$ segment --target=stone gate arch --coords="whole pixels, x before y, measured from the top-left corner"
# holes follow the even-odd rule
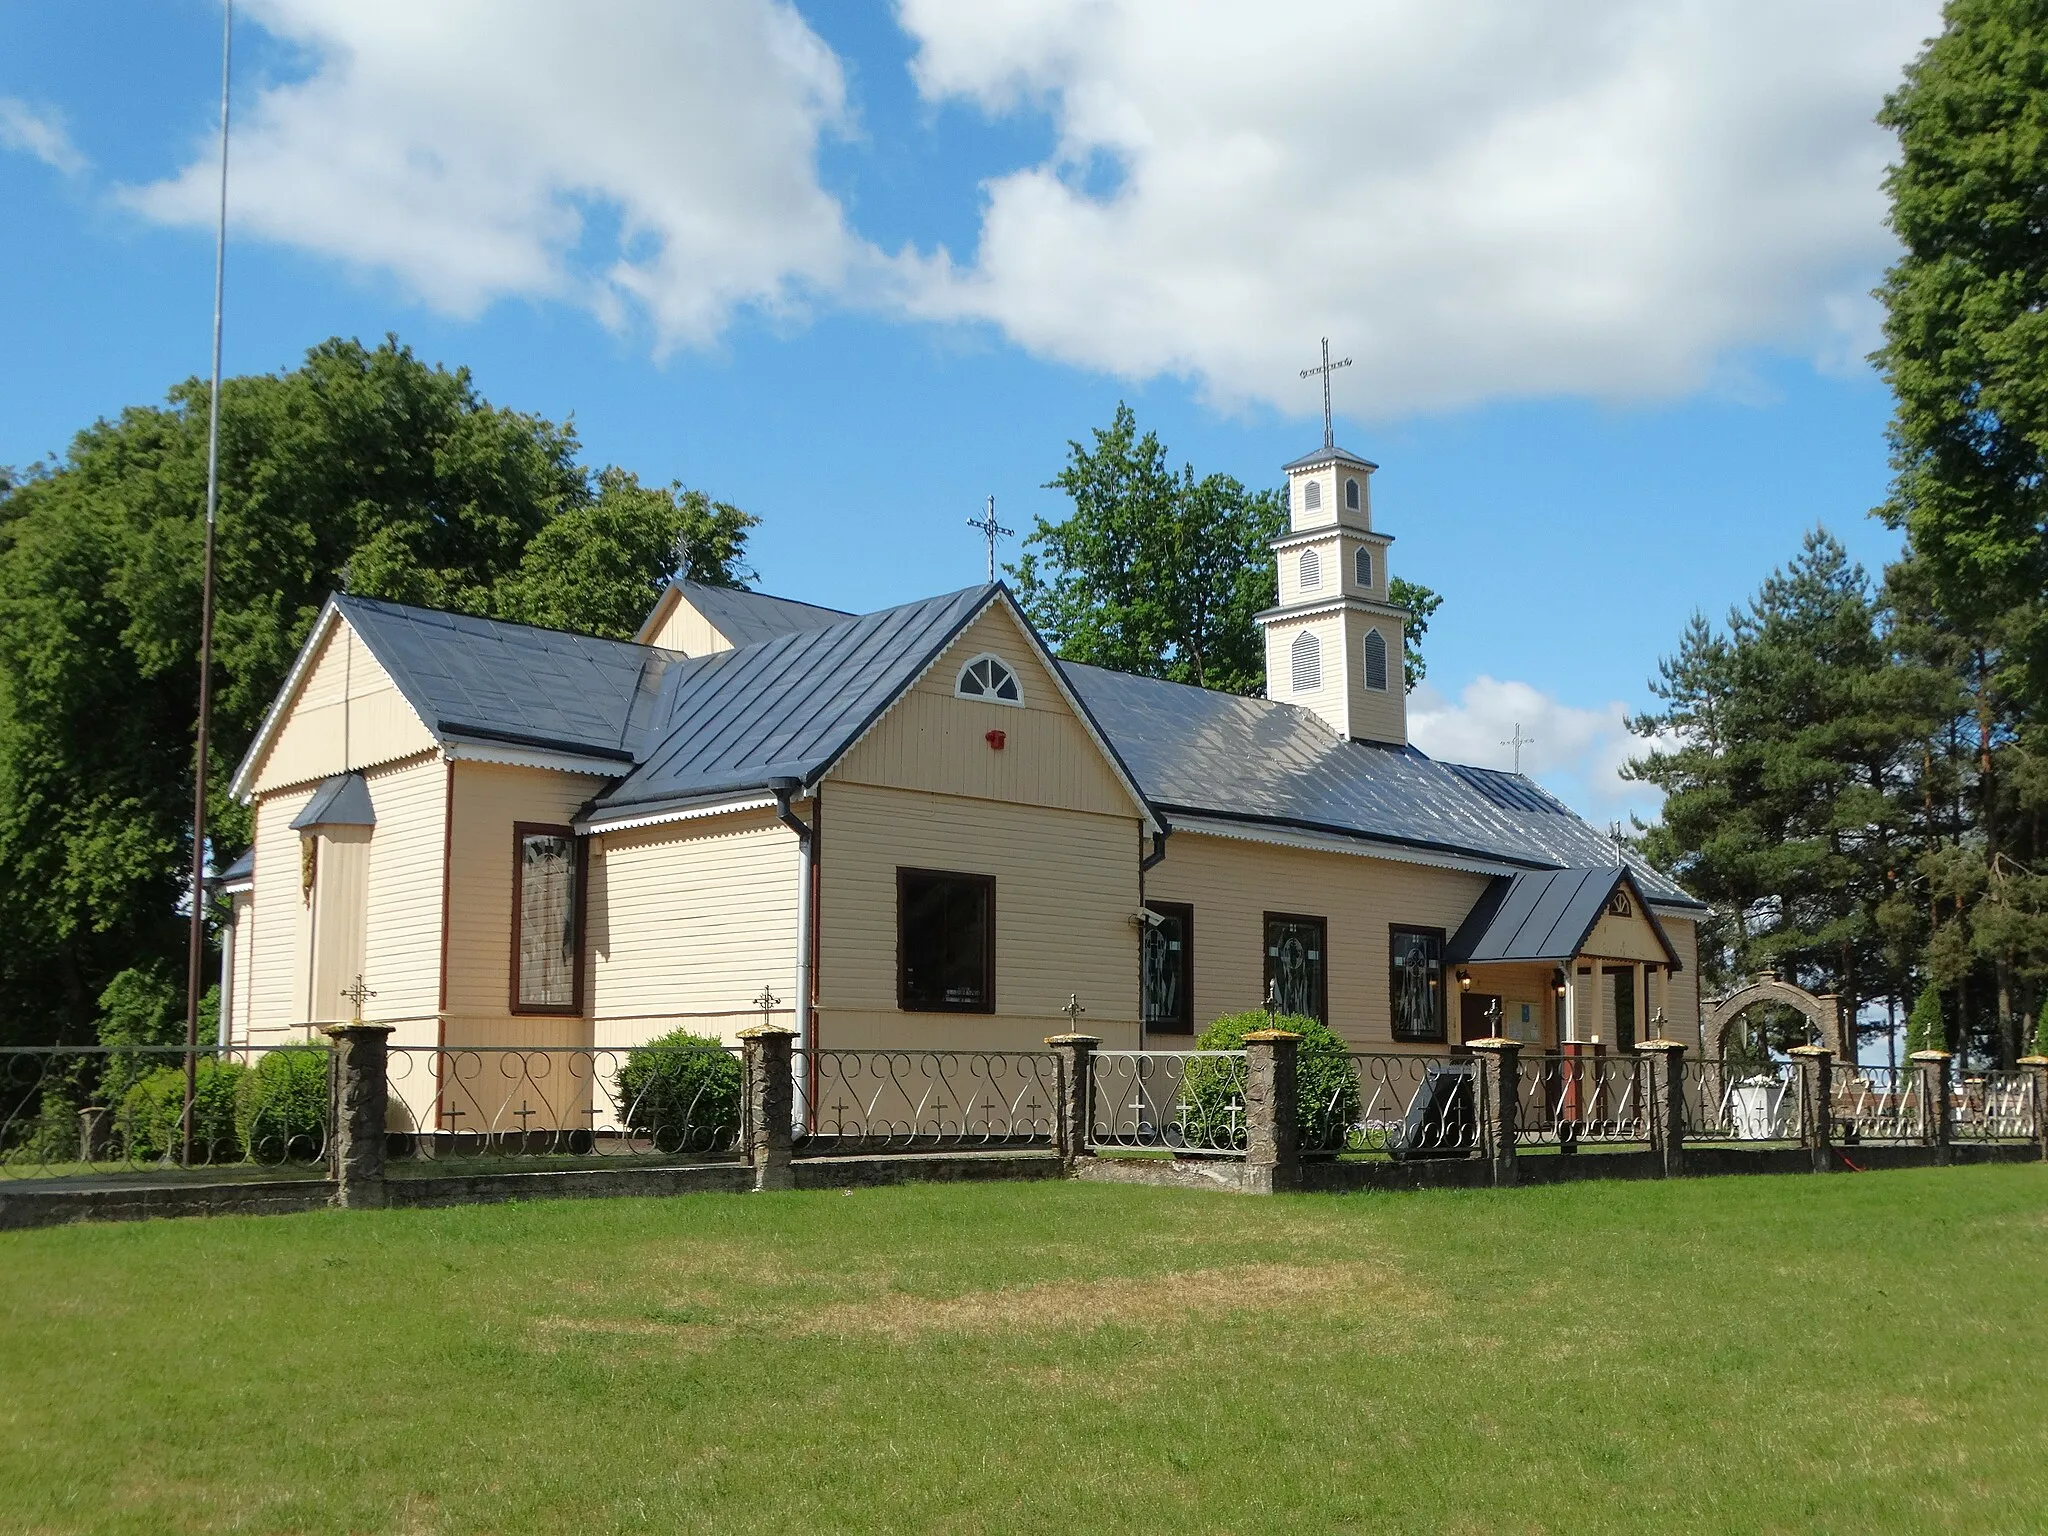
[[[1744,1010],[1761,1003],[1779,1003],[1794,1009],[1806,1018],[1818,1037],[1818,1042],[1833,1052],[1837,1060],[1855,1061],[1855,1042],[1845,1038],[1845,1023],[1839,995],[1817,995],[1774,976],[1760,976],[1714,1002],[1707,1010],[1704,1021],[1704,1042],[1713,1058],[1725,1057],[1729,1035]]]

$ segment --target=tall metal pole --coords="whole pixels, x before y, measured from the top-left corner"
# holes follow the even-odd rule
[[[217,222],[202,591],[189,930],[182,1160],[187,1167],[193,1162],[198,1018],[205,942],[205,872],[216,516],[217,512],[222,361],[222,327],[229,129],[232,0],[224,0],[220,108],[220,178]]]

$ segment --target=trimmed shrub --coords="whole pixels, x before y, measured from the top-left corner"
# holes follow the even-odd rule
[[[184,1082],[183,1066],[166,1066],[154,1069],[129,1088],[120,1105],[116,1132],[127,1158],[137,1161],[172,1160],[181,1153]],[[206,1058],[197,1062],[193,1128],[194,1153],[196,1161],[221,1163],[241,1160],[243,1149],[236,1123],[238,1088],[248,1070],[239,1064]]]
[[[678,1029],[630,1050],[618,1072],[615,1085],[622,1118],[629,1129],[649,1137],[661,1152],[712,1153],[730,1150],[739,1133],[742,1074],[741,1062],[717,1039]]]
[[[0,1152],[0,1164],[25,1167],[69,1163],[77,1160],[81,1145],[81,1131],[77,1106],[64,1086],[45,1090],[35,1116],[25,1116],[13,1123],[13,1141]]]
[[[330,1093],[330,1054],[324,1050],[291,1049],[266,1052],[241,1079],[236,1094],[236,1130],[246,1155],[258,1163],[318,1160],[326,1151]]]
[[[1218,1017],[1194,1041],[1197,1050],[1243,1050],[1247,1034],[1273,1027],[1302,1036],[1297,1048],[1298,1116],[1301,1151],[1308,1152],[1342,1150],[1346,1129],[1358,1118],[1360,1103],[1357,1081],[1349,1059],[1350,1047],[1323,1023],[1311,1017],[1292,1015],[1269,1016],[1262,1009]],[[1180,1108],[1182,1133],[1192,1146],[1241,1149],[1245,1145],[1242,1071],[1235,1062],[1198,1059],[1190,1062],[1181,1091]]]
[[[1923,1050],[1948,1050],[1947,1032],[1941,1011],[1940,997],[1937,989],[1930,985],[1920,992],[1908,1016],[1905,1045],[1907,1054]]]

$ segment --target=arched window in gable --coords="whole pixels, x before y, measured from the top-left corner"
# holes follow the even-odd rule
[[[1354,478],[1347,478],[1345,496],[1347,508],[1351,510],[1359,510],[1361,506],[1361,493],[1359,481]]]
[[[990,654],[983,654],[968,661],[958,674],[955,691],[957,697],[983,700],[1020,707],[1023,703],[1018,679],[1012,670],[1000,659]]]
[[[1319,481],[1311,480],[1305,484],[1303,501],[1305,509],[1312,510],[1319,509],[1321,504],[1321,487]]]
[[[1293,690],[1297,695],[1316,691],[1321,685],[1320,643],[1316,635],[1305,632],[1297,637],[1291,648],[1291,669]]]
[[[1376,691],[1385,691],[1388,686],[1388,667],[1387,644],[1379,629],[1369,629],[1364,638],[1365,683],[1367,688]]]
[[[1373,564],[1371,551],[1365,547],[1357,550],[1355,559],[1357,584],[1362,587],[1371,587],[1373,578]]]
[[[1318,552],[1312,549],[1302,553],[1299,560],[1299,579],[1301,587],[1304,591],[1312,591],[1320,585],[1320,561]]]

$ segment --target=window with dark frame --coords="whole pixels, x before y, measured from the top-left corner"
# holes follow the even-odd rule
[[[994,962],[995,880],[987,875],[898,868],[898,920],[899,1006],[903,1011],[994,1013]]]
[[[1276,1012],[1327,1020],[1327,922],[1323,917],[1269,912],[1265,914],[1265,978],[1268,996],[1276,999]]]
[[[1193,1034],[1193,955],[1192,944],[1193,910],[1190,905],[1166,902],[1147,902],[1147,909],[1157,921],[1146,922],[1141,942],[1143,1024],[1147,1032],[1163,1034]]]
[[[1391,1033],[1396,1041],[1439,1042],[1446,1040],[1446,999],[1443,969],[1445,934],[1443,929],[1396,926],[1390,927]]]
[[[514,1013],[577,1014],[581,1009],[581,848],[570,827],[520,823],[514,826],[515,864],[513,893],[511,1006]]]

